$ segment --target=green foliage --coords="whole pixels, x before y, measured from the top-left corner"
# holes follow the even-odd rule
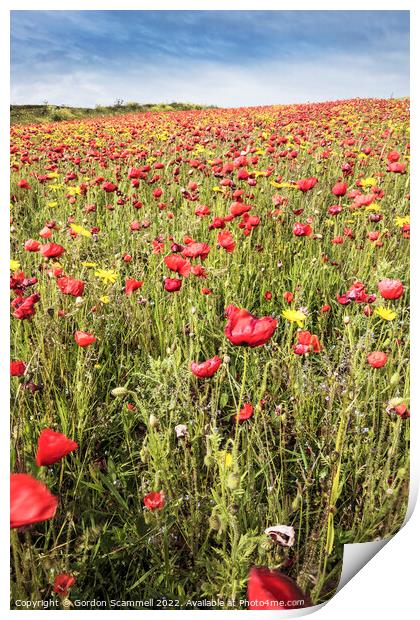
[[[133,112],[145,112],[149,111],[160,112],[177,111],[199,109],[205,109],[207,106],[195,104],[174,102],[169,104],[165,103],[149,104],[141,104],[133,101],[125,102],[119,99],[115,102],[113,106],[106,106],[97,104],[94,108],[88,108],[64,106],[54,106],[47,103],[40,105],[10,105],[10,119],[11,125],[18,124],[33,124],[82,119],[87,117],[104,116],[113,116],[117,114],[121,114]],[[216,106],[209,106],[213,108]]]

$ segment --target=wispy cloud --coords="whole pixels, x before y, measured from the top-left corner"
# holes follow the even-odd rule
[[[117,98],[140,101],[185,101],[230,106],[323,100],[360,96],[386,97],[407,95],[409,90],[409,56],[408,15],[400,12],[198,12],[109,12],[20,12],[12,17],[12,103],[38,103],[44,100],[72,105],[93,105],[97,103],[111,103]]]

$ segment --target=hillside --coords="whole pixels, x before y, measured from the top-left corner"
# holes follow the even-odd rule
[[[73,120],[98,116],[106,116],[134,112],[161,111],[171,111],[195,109],[201,109],[215,106],[205,106],[194,104],[173,102],[169,104],[164,103],[154,104],[150,103],[144,104],[139,104],[135,102],[130,102],[126,103],[118,103],[111,106],[94,106],[96,108],[60,106],[48,104],[34,105],[10,105],[10,121],[11,125],[18,124],[26,124],[45,123],[66,120]]]

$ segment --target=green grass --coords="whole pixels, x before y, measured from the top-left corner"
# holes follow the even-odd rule
[[[196,104],[172,102],[174,103],[140,104],[133,102],[129,102],[108,106],[98,105],[94,108],[47,104],[33,105],[10,105],[10,121],[11,125],[20,124],[34,124],[86,119],[98,117],[120,115],[129,112],[145,112],[178,111],[196,109],[204,109],[208,107]]]
[[[315,604],[330,598],[340,578],[343,543],[368,541],[393,535],[403,523],[407,502],[409,474],[409,422],[386,413],[387,402],[393,397],[409,398],[408,350],[408,245],[394,219],[408,213],[408,175],[386,173],[386,155],[393,148],[405,154],[408,139],[405,103],[361,100],[307,111],[301,105],[291,127],[276,126],[279,115],[292,116],[295,107],[230,111],[209,110],[94,120],[93,124],[56,124],[48,135],[40,128],[27,139],[25,127],[15,127],[11,138],[19,151],[11,157],[19,166],[22,149],[40,157],[12,174],[12,210],[11,257],[19,261],[26,275],[36,275],[41,299],[31,320],[12,320],[12,357],[29,363],[25,379],[12,379],[11,470],[31,472],[61,498],[56,518],[14,535],[15,560],[12,577],[12,603],[17,598],[48,598],[55,574],[65,571],[77,577],[69,599],[171,599],[186,607],[188,599],[244,598],[250,565],[275,566],[295,579]],[[209,219],[194,216],[196,204],[207,204],[213,215],[226,215],[232,198],[212,189],[221,181],[212,175],[209,161],[224,156],[232,144],[241,151],[252,140],[263,151],[252,171],[275,165],[272,177],[259,177],[255,189],[240,181],[235,184],[254,194],[245,200],[261,218],[261,224],[246,238],[233,222],[228,225],[238,244],[232,255],[216,247],[216,231],[208,232]],[[348,207],[351,200],[330,195],[350,148],[359,153],[367,130],[374,156],[356,160],[354,172],[346,181],[354,189],[358,175],[368,177],[385,172],[377,181],[385,195],[378,203],[384,219],[376,224]],[[162,257],[170,252],[170,234],[180,244],[185,234],[212,246],[204,265],[209,277],[204,281],[189,275],[178,294],[165,293],[161,279],[169,274]],[[60,262],[67,275],[86,280],[82,304],[61,294],[40,255],[22,251],[24,240],[31,238],[52,218],[59,226],[52,239],[67,249]],[[267,346],[251,349],[232,346],[224,335],[224,310],[231,302],[257,315],[276,315],[279,326]],[[391,323],[362,313],[363,304],[339,305],[336,300],[356,279],[365,283],[367,293],[377,293],[377,283],[384,277],[401,278],[406,288],[400,301],[376,300],[398,312]],[[34,458],[39,432],[49,426],[79,442],[79,450],[48,469],[35,467]],[[132,191],[127,175],[129,166],[144,164],[133,152],[145,143],[147,155],[165,163],[160,182],[168,208],[160,212],[147,181]],[[305,328],[320,337],[323,352],[306,357],[293,354],[297,328],[281,317],[284,291],[295,292],[294,308],[306,308]],[[29,173],[45,174],[51,146],[65,142],[73,154],[83,156],[95,139],[108,167],[102,169],[97,158],[83,159],[80,170],[66,156],[57,160],[59,178],[40,185]],[[316,153],[308,156],[302,146],[298,159],[273,159],[266,149],[270,134],[292,136],[303,126]],[[117,182],[123,197],[135,192],[144,205],[139,212],[93,185],[69,205],[68,188],[100,175]],[[331,116],[347,119],[356,145],[342,146],[346,125],[337,121],[330,160],[315,156],[327,148],[320,144]],[[276,523],[295,526],[296,545],[286,550],[268,540],[263,529]],[[201,361],[217,354],[225,361],[213,379],[197,380],[189,370],[190,361]],[[270,183],[280,174],[285,182],[316,175],[320,182],[306,194],[293,189],[275,189]],[[98,237],[70,239],[66,220],[71,214],[80,225],[100,227]],[[148,492],[163,489],[166,495],[166,508],[152,513],[145,510],[142,499]],[[82,261],[92,261],[119,274],[115,285],[104,285]],[[293,237],[293,224],[310,216],[319,239]],[[251,421],[236,426],[231,419],[245,400],[257,408]],[[72,336],[77,328],[93,333],[99,341],[85,350],[77,347]],[[375,370],[366,363],[366,353],[377,349],[388,353],[386,367]],[[179,191],[193,179],[199,183],[199,202],[187,202]],[[122,290],[127,276],[144,280],[144,286],[127,299]],[[270,216],[275,192],[289,197],[282,215]],[[355,236],[339,246],[330,242],[349,225]],[[160,234],[166,239],[165,254],[152,254],[151,243]],[[206,163],[207,174],[191,169],[187,162],[193,155]],[[381,230],[384,247],[378,247],[365,237],[370,230]],[[130,221],[149,219],[151,226],[132,234]],[[337,218],[328,217],[327,207],[339,201],[345,208]],[[177,440],[173,427],[187,424],[189,438]],[[179,181],[174,180],[172,159],[181,154]],[[109,159],[110,150],[120,153],[132,147],[133,153],[118,160]],[[198,133],[204,150],[186,151]],[[64,173],[75,169],[78,179],[64,185]],[[116,399],[110,390],[123,386],[130,392]],[[17,181],[27,177],[33,190],[19,189]],[[381,138],[388,121],[396,128],[391,136]],[[230,125],[224,141],[215,129]],[[29,380],[41,388],[34,393],[24,387]],[[318,312],[325,302],[333,307],[327,315]],[[128,265],[120,259],[125,251],[134,258]],[[96,204],[96,212],[85,214],[85,205]],[[212,296],[201,295],[203,285],[212,289]],[[267,289],[274,294],[270,302],[263,297]],[[232,464],[225,464],[226,451],[232,454]],[[105,294],[111,298],[107,305],[98,300]],[[304,207],[304,214],[295,217],[293,211]],[[121,137],[114,141],[115,126]]]

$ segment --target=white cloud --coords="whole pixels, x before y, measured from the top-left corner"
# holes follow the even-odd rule
[[[52,103],[79,106],[92,106],[96,104],[112,104],[116,98],[141,102],[162,102],[179,101],[210,104],[229,107],[328,100],[356,97],[375,97],[404,96],[409,94],[409,68],[404,55],[391,51],[387,56],[377,59],[359,54],[326,56],[312,60],[275,61],[241,66],[208,62],[169,63],[156,65],[146,64],[133,67],[128,57],[126,66],[117,71],[104,68],[97,71],[83,71],[77,68],[64,74],[50,73],[47,69],[43,75],[31,75],[30,68],[23,74],[14,76],[11,92],[11,103],[39,103],[46,99]]]

